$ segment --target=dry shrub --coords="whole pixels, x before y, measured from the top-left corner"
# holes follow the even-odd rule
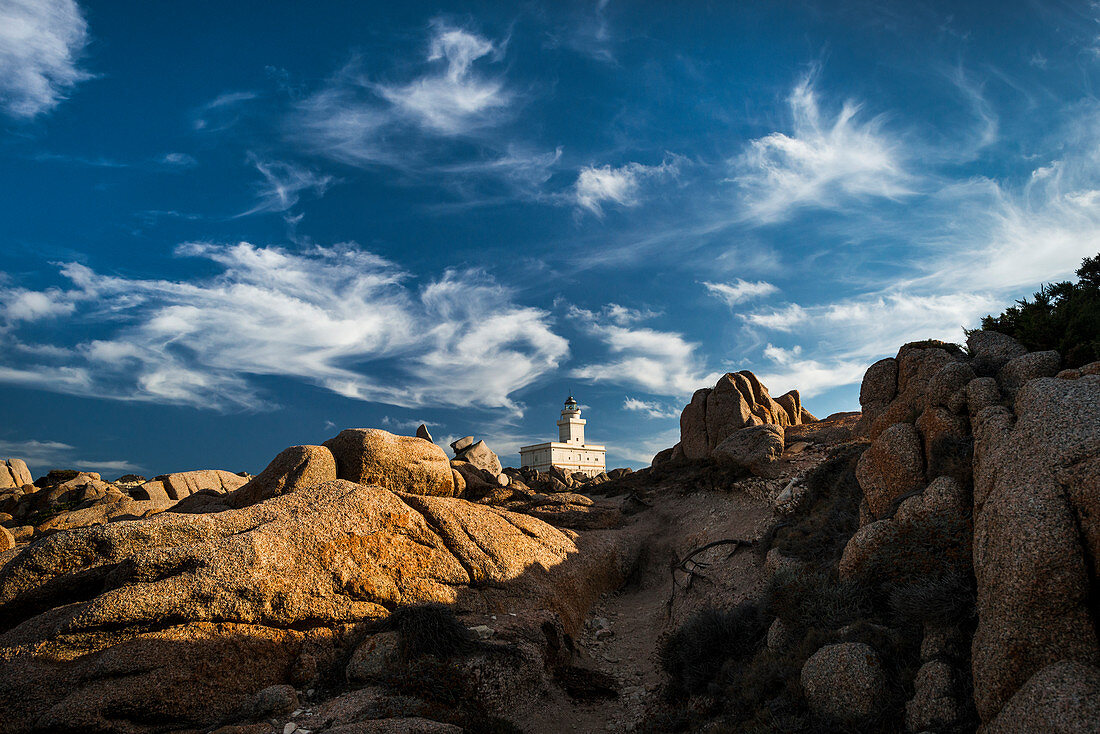
[[[863,495],[856,478],[855,471],[859,458],[867,447],[867,443],[853,443],[839,447],[828,460],[806,474],[804,481],[805,492],[798,514],[775,530],[771,546],[783,554],[822,566],[832,565],[839,559],[847,542],[859,527],[859,505]]]
[[[751,653],[760,645],[767,630],[768,621],[758,604],[745,602],[730,610],[704,609],[694,615],[679,629],[666,638],[659,652],[660,661],[672,684],[674,693],[698,693],[706,690],[728,660],[742,658]]]

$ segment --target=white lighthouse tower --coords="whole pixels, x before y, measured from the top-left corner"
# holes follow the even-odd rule
[[[605,459],[606,449],[604,445],[586,444],[584,432],[585,420],[581,418],[581,411],[575,399],[571,395],[566,401],[557,424],[559,431],[559,440],[522,447],[520,453],[522,466],[542,471],[548,470],[553,466],[557,466],[571,473],[581,472],[591,476],[597,475],[605,470]]]
[[[586,421],[580,418],[580,410],[574,398],[570,396],[567,400],[561,413],[561,418],[557,423],[559,430],[559,443],[584,445],[584,427]]]

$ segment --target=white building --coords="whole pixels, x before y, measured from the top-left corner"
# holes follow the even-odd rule
[[[522,447],[520,453],[522,467],[529,467],[539,471],[549,470],[553,466],[557,466],[571,473],[581,472],[593,476],[605,471],[605,445],[585,444],[584,429],[586,421],[580,418],[580,410],[574,398],[570,396],[565,404],[558,422],[559,438],[558,442],[548,442]]]

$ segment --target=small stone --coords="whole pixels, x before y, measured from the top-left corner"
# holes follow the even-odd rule
[[[293,722],[288,722],[283,728],[283,734],[294,734],[298,729],[297,725]]]
[[[485,625],[479,625],[468,628],[473,632],[482,640],[486,640],[491,638],[495,634],[495,630]]]
[[[589,620],[589,627],[595,630],[605,629],[609,627],[609,623],[607,619],[603,617],[596,617]]]

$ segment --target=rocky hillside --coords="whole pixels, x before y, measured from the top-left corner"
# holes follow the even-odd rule
[[[255,478],[214,470],[106,482],[91,472],[53,472],[34,481],[18,459],[0,466],[0,695],[3,732],[343,732],[775,731],[966,732],[1097,731],[1100,720],[1100,578],[1100,363],[1064,371],[1057,352],[1028,352],[1007,335],[977,331],[964,348],[936,342],[910,344],[867,370],[860,394],[861,411],[814,419],[794,391],[775,399],[750,372],[730,374],[696,394],[681,416],[681,440],[642,471],[617,470],[597,477],[504,468],[485,442],[460,438],[450,458],[423,429],[410,438],[372,429],[347,429],[320,446],[288,447]]]

